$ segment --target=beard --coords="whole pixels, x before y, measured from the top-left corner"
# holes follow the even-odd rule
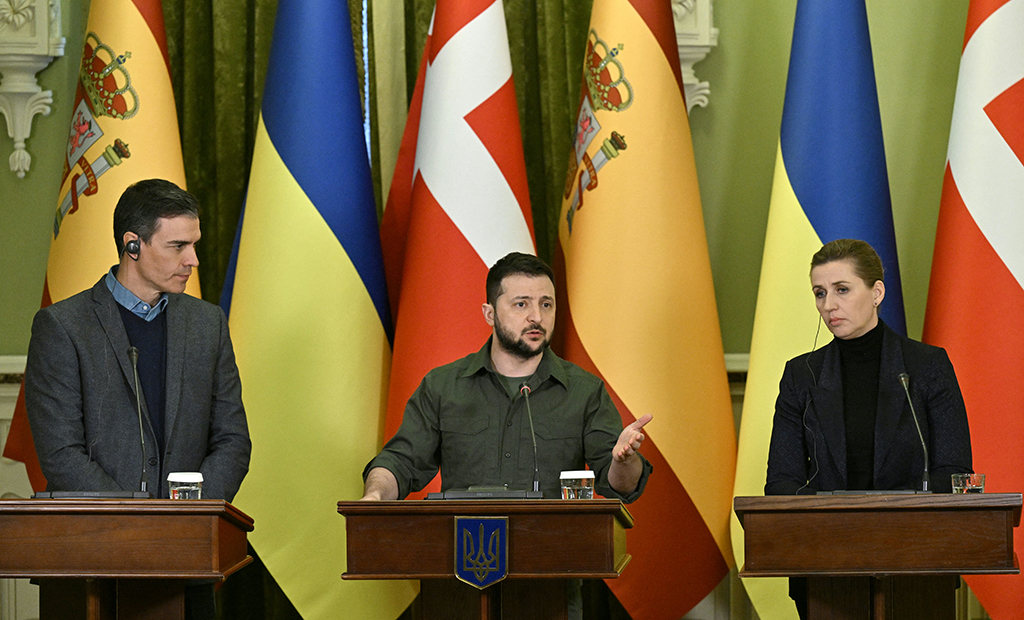
[[[528,360],[543,353],[550,343],[546,330],[538,324],[532,324],[522,331],[524,332],[535,330],[541,331],[545,337],[543,341],[534,350],[526,340],[522,338],[522,333],[518,336],[512,331],[504,327],[495,313],[494,322],[495,334],[500,346],[510,354],[523,360]]]

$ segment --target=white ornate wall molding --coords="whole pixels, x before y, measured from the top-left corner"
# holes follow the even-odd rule
[[[699,80],[694,71],[693,66],[705,58],[718,43],[718,29],[713,26],[713,0],[672,0],[672,5],[685,94],[688,111],[696,105],[707,107],[710,95],[710,82]]]
[[[0,449],[5,445],[15,407],[26,362],[26,356],[0,356]],[[22,464],[0,456],[0,498],[22,498],[27,497],[32,493],[25,470]]]
[[[30,584],[28,579],[0,579],[0,620],[38,620],[39,615],[38,587]],[[0,449],[5,445],[20,386],[26,363],[26,356],[0,356]],[[0,457],[0,499],[17,499],[29,497],[32,492],[24,465],[6,458]],[[0,0],[1,4],[7,0]]]
[[[14,150],[9,158],[10,170],[23,179],[31,164],[31,157],[26,148],[26,142],[31,134],[33,117],[38,114],[48,115],[53,101],[51,90],[42,91],[35,75],[64,53],[65,38],[60,35],[61,25],[60,0],[0,0],[0,111],[6,119],[8,132],[14,143]]]

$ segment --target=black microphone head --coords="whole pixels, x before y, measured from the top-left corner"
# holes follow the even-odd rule
[[[139,354],[139,350],[135,347],[131,345],[127,351],[130,360],[133,364],[137,364]]]
[[[531,389],[526,382],[523,382],[520,386],[519,390],[522,394],[527,395],[531,394]]]
[[[909,384],[910,376],[906,373],[900,373],[898,376],[898,380],[904,388],[908,388]]]

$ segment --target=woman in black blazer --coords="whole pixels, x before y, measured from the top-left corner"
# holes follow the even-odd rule
[[[972,472],[972,457],[966,409],[954,371],[945,350],[900,336],[878,318],[878,308],[885,296],[881,258],[867,242],[841,239],[826,244],[811,258],[811,285],[818,311],[834,338],[828,345],[790,360],[786,365],[776,404],[768,461],[765,495],[806,494],[829,490],[885,490],[922,489],[925,458],[922,439],[927,446],[930,491],[951,492],[951,473]],[[917,418],[916,425],[900,376],[904,374]],[[791,592],[801,608],[799,581],[791,581]]]

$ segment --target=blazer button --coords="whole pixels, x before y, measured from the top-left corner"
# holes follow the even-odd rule
[[[159,460],[155,457],[149,457],[148,462],[149,466],[156,466]]]

